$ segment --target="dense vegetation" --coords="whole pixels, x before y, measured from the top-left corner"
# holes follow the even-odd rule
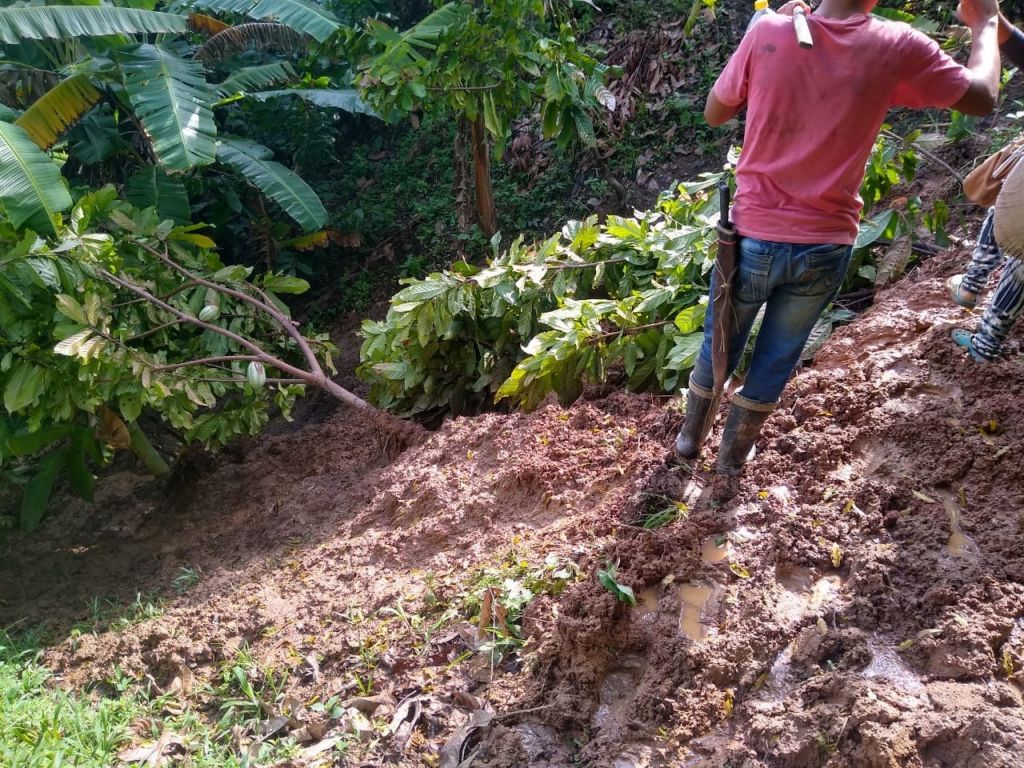
[[[363,308],[397,276],[409,279],[384,320],[366,322],[361,376],[370,383],[372,403],[402,415],[474,412],[503,401],[531,408],[552,390],[569,403],[588,381],[620,380],[631,389],[672,392],[684,382],[699,340],[708,270],[714,255],[714,175],[671,189],[646,212],[600,218],[592,210],[628,211],[632,202],[652,202],[653,169],[693,151],[683,170],[693,179],[728,149],[729,138],[701,127],[697,98],[711,83],[734,35],[729,8],[713,2],[678,2],[679,21],[660,27],[654,64],[643,55],[651,43],[624,33],[655,14],[646,4],[625,4],[606,17],[588,3],[492,0],[438,4],[408,1],[198,0],[125,4],[107,0],[95,4],[0,7],[0,188],[2,260],[0,275],[0,384],[6,413],[0,424],[0,477],[22,500],[0,527],[34,528],[61,477],[88,499],[96,473],[120,450],[132,450],[154,474],[169,471],[162,452],[196,442],[211,449],[260,430],[273,412],[287,415],[295,398],[310,384],[354,406],[370,407],[332,381],[334,349],[322,327],[342,310]],[[950,210],[909,197],[883,207],[894,185],[911,180],[926,148],[969,134],[970,124],[955,117],[946,135],[891,132],[878,144],[863,192],[873,210],[847,287],[852,290],[891,278],[911,257],[908,240],[929,229],[941,243]],[[283,299],[308,292],[316,289],[300,315],[317,330],[301,330]],[[879,270],[868,244],[895,241]],[[842,311],[823,322],[819,342]]]

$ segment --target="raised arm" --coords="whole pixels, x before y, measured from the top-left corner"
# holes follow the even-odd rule
[[[966,114],[978,116],[989,114],[997,103],[1001,71],[1001,62],[999,50],[1000,21],[997,0],[962,0],[958,10],[959,17],[972,32],[972,44],[968,67],[972,76],[972,82],[964,96],[952,107]]]

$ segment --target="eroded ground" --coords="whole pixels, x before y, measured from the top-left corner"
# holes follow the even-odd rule
[[[973,318],[945,301],[943,282],[965,256],[932,260],[880,298],[873,310],[836,334],[791,385],[734,500],[718,505],[694,499],[708,472],[672,464],[668,450],[680,417],[672,400],[598,392],[565,411],[551,404],[530,415],[491,414],[452,421],[389,464],[377,447],[378,429],[345,410],[274,436],[211,467],[191,467],[163,487],[126,472],[105,479],[94,508],[68,503],[35,537],[11,542],[0,566],[0,624],[46,625],[57,642],[45,658],[67,684],[102,692],[115,670],[158,691],[178,691],[182,707],[202,712],[211,703],[201,684],[241,650],[287,682],[266,705],[265,717],[290,719],[271,738],[292,734],[303,743],[289,765],[571,766],[703,766],[1005,768],[1024,765],[1024,413],[1024,369],[1017,333],[1002,363],[979,368],[947,342],[950,328]],[[600,583],[596,573],[617,561],[617,582],[633,589],[639,605],[629,608]],[[158,606],[119,624],[96,599]],[[344,711],[290,717],[298,705],[336,696]],[[507,608],[525,587],[535,594],[521,617]],[[257,737],[240,733],[240,752]]]

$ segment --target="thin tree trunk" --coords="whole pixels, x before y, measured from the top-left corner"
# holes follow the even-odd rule
[[[130,422],[127,426],[131,441],[131,449],[150,473],[155,477],[163,477],[170,474],[170,468],[166,462],[156,450],[137,422]]]
[[[475,218],[471,196],[468,157],[468,144],[472,141],[468,121],[464,118],[460,118],[458,122],[454,148],[454,188],[458,227],[461,233],[469,233]]]
[[[497,222],[492,189],[489,145],[482,114],[472,124],[472,133],[474,168],[475,173],[477,209],[480,227],[484,235],[490,239],[497,231]]]

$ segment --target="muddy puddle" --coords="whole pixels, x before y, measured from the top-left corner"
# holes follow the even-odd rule
[[[692,640],[698,642],[702,641],[714,631],[704,622],[703,615],[704,610],[715,591],[715,587],[701,584],[683,584],[679,590],[679,599],[681,607],[679,618],[679,631]]]
[[[714,564],[719,563],[729,558],[732,553],[732,543],[727,535],[718,535],[709,538],[703,543],[701,553],[703,563]]]
[[[959,498],[949,490],[937,492],[949,519],[950,535],[946,545],[946,552],[954,558],[973,560],[980,556],[980,549],[974,539],[963,531],[962,524],[962,509]]]
[[[798,623],[806,617],[832,605],[839,596],[844,585],[844,579],[838,574],[817,575],[813,570],[784,563],[776,566],[776,579],[782,588],[776,603],[775,612],[777,618],[781,621],[789,623]]]

